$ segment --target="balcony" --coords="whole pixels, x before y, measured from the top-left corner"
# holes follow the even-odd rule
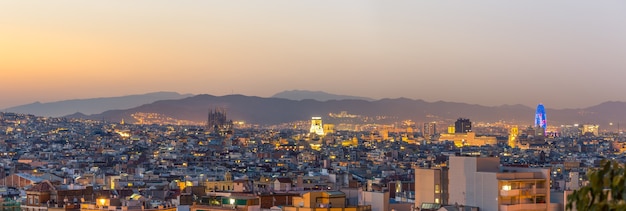
[[[541,203],[537,204],[522,204],[504,205],[500,205],[500,210],[503,211],[543,211],[547,210],[547,204],[543,203],[544,204]]]
[[[545,188],[526,188],[524,189],[520,189],[504,190],[500,190],[500,196],[506,197],[517,196],[531,196],[542,195],[546,195],[547,191],[547,189]]]
[[[519,196],[521,191],[519,190],[521,189],[514,189],[512,190],[500,190],[500,196],[508,197],[513,196]]]
[[[535,188],[533,191],[535,195],[545,195],[547,193],[547,189],[545,188]]]

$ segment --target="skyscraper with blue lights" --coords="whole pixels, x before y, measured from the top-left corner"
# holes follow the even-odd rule
[[[546,131],[547,125],[547,121],[545,109],[543,105],[544,104],[538,104],[536,111],[535,118],[535,128],[542,128],[543,130],[543,131],[544,136]]]

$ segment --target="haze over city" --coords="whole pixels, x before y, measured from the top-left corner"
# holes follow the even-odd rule
[[[626,1],[606,1],[601,3],[586,1],[526,1],[520,2],[498,1],[464,2],[364,1],[277,1],[273,2],[189,1],[184,3],[167,1],[46,1],[34,3],[26,1],[1,1],[0,7],[0,67],[0,108],[41,101],[46,102],[70,99],[117,96],[158,91],[215,95],[238,94],[267,97],[284,90],[319,90],[331,93],[368,97],[377,99],[403,97],[433,101],[439,100],[487,105],[518,104],[533,106],[541,102],[551,108],[578,108],[595,105],[605,101],[626,101],[625,89],[626,49]]]

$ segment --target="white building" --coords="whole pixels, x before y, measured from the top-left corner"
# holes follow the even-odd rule
[[[420,168],[415,168],[415,207],[422,207],[422,204],[426,203],[443,204],[447,204],[448,198],[448,172],[447,168],[443,167],[443,168],[426,169]]]
[[[549,168],[501,167],[499,158],[495,157],[463,157],[451,156],[449,162],[449,199],[448,204],[454,204],[479,207],[481,211],[505,211],[528,210],[552,210],[559,205],[550,203],[550,183]]]
[[[312,117],[311,124],[310,133],[314,133],[321,136],[325,135],[324,130],[322,123],[322,118],[320,117]]]

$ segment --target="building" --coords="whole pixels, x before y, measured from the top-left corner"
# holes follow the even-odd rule
[[[561,125],[559,133],[564,137],[568,137],[572,138],[574,137],[578,137],[582,135],[582,132],[580,126],[577,124],[573,124],[575,125]]]
[[[453,125],[449,125],[448,128],[448,134],[453,134],[457,131],[455,131],[455,126]]]
[[[544,135],[545,137],[545,133],[547,128],[547,119],[545,109],[543,105],[544,104],[538,104],[535,115],[535,125],[534,123],[535,128],[541,128],[542,130],[535,131],[537,132],[537,135]]]
[[[470,120],[469,119],[459,118],[455,123],[455,133],[467,133],[471,131],[472,131],[472,125]]]
[[[18,188],[24,188],[46,180],[55,181],[61,181],[62,178],[48,173],[42,174],[35,174],[19,173],[15,173],[17,174],[12,174],[1,179],[0,180],[0,185],[3,186]]]
[[[258,195],[260,202],[260,208],[263,209],[270,209],[271,207],[278,206],[283,206],[287,205],[288,206],[293,204],[293,197],[298,197],[301,195],[298,193],[262,193]]]
[[[190,211],[199,211],[214,210],[219,211],[224,210],[224,211],[228,210],[245,211],[256,211],[260,210],[260,200],[258,196],[238,195],[230,195],[232,196],[218,197],[217,196],[217,200],[219,204],[218,206],[213,205],[201,204],[192,205],[190,208]]]
[[[492,145],[496,145],[497,143],[497,139],[496,137],[486,136],[476,136],[475,132],[469,132],[467,133],[442,134],[441,134],[438,139],[440,142],[443,141],[453,141],[455,145],[455,146],[459,147],[468,146],[475,146]]]
[[[333,124],[324,124],[323,126],[323,130],[325,134],[330,134],[335,133],[335,125]]]
[[[369,205],[371,209],[371,211],[385,211],[390,210],[390,205],[389,201],[390,197],[390,193],[387,191],[366,191],[360,190],[359,193],[359,198],[360,196],[359,203],[362,204]]]
[[[225,109],[221,109],[217,108],[213,110],[209,110],[208,114],[207,123],[207,131],[218,134],[221,136],[232,135],[233,133],[233,121],[231,120],[227,120],[226,112]]]
[[[584,124],[586,125],[582,125],[582,135],[591,136],[598,136],[599,134],[599,125],[594,125]]]
[[[346,194],[340,191],[321,191],[319,192],[307,192],[298,197],[293,197],[293,204],[290,206],[286,206],[281,210],[288,211],[307,211],[322,210],[345,211],[372,211],[371,206],[367,205],[350,206],[346,204]]]
[[[448,204],[454,204],[479,207],[481,211],[494,211],[539,210],[552,210],[557,206],[556,204],[550,205],[550,170],[546,168],[533,168],[500,166],[500,159],[496,157],[469,157],[451,156],[449,162],[449,200]]]
[[[273,190],[277,192],[288,192],[292,190],[292,186],[293,182],[290,178],[284,177],[280,177],[282,178],[276,178],[273,182]]]
[[[519,130],[518,126],[514,126],[510,128],[508,140],[508,145],[509,147],[514,148],[517,146],[518,142]]]
[[[321,136],[325,135],[324,130],[322,123],[322,118],[320,117],[312,117],[310,131],[310,133],[313,133]]]
[[[415,168],[415,206],[423,209],[425,204],[448,204],[448,167],[442,167],[440,168],[434,168],[430,169],[422,168]]]
[[[80,210],[80,202],[87,201],[93,202],[97,197],[110,191],[104,191],[100,192],[94,191],[92,186],[86,187],[72,184],[68,185],[55,185],[47,180],[43,181],[35,184],[26,190],[26,201],[21,205],[21,209],[27,211],[50,210],[54,209],[59,210]]]
[[[204,181],[204,187],[206,188],[206,192],[223,192],[234,191],[235,185],[233,181],[232,174],[228,171],[224,173],[224,176],[223,180],[210,180]]]
[[[437,131],[436,122],[426,122],[428,123],[424,123],[423,128],[423,137],[428,139],[429,138],[436,135]]]

